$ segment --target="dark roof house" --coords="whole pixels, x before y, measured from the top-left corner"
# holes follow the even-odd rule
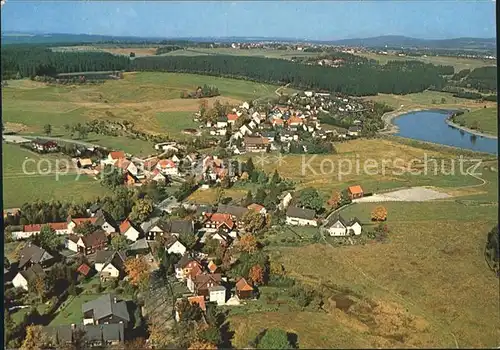
[[[39,264],[43,266],[47,266],[53,262],[54,257],[45,250],[30,242],[28,242],[21,251],[20,256],[18,267],[20,269],[30,266],[34,264]]]
[[[315,211],[310,209],[301,208],[293,206],[289,206],[286,212],[286,216],[288,217],[292,217],[297,218],[308,220],[313,220],[315,217]]]
[[[104,321],[111,323],[130,322],[130,316],[125,301],[117,301],[116,297],[111,294],[105,294],[98,298],[82,305],[82,310],[85,319],[92,319],[96,322],[100,323]]]

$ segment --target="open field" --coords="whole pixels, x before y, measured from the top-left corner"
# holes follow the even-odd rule
[[[60,175],[58,179],[55,173],[44,175],[38,174],[37,168],[39,163],[41,172],[47,171],[51,169],[55,169],[55,162],[58,156],[52,155],[42,156],[30,151],[23,149],[16,145],[12,145],[3,143],[3,173],[4,189],[3,198],[5,207],[19,207],[26,202],[30,201],[34,201],[38,199],[45,200],[57,199],[58,200],[79,202],[92,199],[109,194],[109,190],[99,184],[99,182],[87,176],[82,175],[77,179],[77,174],[71,173],[64,175]],[[25,168],[28,173],[36,172],[37,174],[25,174],[23,170],[23,163],[27,157],[35,161],[26,164]]]
[[[257,319],[251,315],[236,315],[231,317],[231,323],[236,331],[235,346],[245,346],[264,328],[279,327],[298,334],[299,346],[308,348],[317,347],[329,348],[339,346],[350,348],[383,347],[497,347],[500,334],[497,325],[499,321],[498,281],[485,264],[483,254],[486,234],[497,221],[497,206],[471,207],[455,202],[433,202],[429,203],[385,203],[389,213],[387,224],[391,230],[388,243],[336,247],[320,244],[297,247],[273,247],[270,251],[273,260],[283,263],[289,275],[316,288],[320,285],[344,288],[355,304],[347,313],[324,306],[324,312],[297,312],[291,313],[262,311]],[[345,217],[357,215],[366,227],[371,207],[376,204],[355,204],[342,212]],[[345,330],[344,336],[336,336],[336,330]]]
[[[218,193],[217,188],[213,188],[206,189],[199,189],[192,193],[186,200],[199,204],[215,204],[217,200]],[[223,198],[230,197],[234,201],[238,201],[246,196],[247,190],[238,189],[234,189],[230,188],[231,189],[224,189],[222,196]]]
[[[340,191],[351,185],[360,184],[366,192],[373,192],[404,187],[421,186],[433,186],[437,189],[451,189],[459,187],[479,185],[470,189],[469,195],[482,193],[482,181],[460,172],[458,155],[451,152],[431,150],[405,145],[394,141],[383,139],[361,139],[336,144],[337,154],[325,155],[285,155],[281,164],[275,159],[270,157],[266,160],[263,169],[268,172],[273,172],[276,168],[281,176],[297,182],[297,188],[315,187],[327,200],[333,191]],[[441,166],[447,171],[455,170],[455,175],[447,175],[440,170]],[[258,156],[253,156],[255,166],[261,165]],[[425,156],[428,162],[427,173],[425,169]],[[421,173],[412,175],[408,170]],[[437,169],[431,160],[436,159]],[[249,155],[243,155],[241,159],[246,159]],[[363,171],[366,163],[367,171]],[[378,166],[372,167],[372,163]],[[406,170],[402,172],[401,167]]]
[[[172,51],[161,56],[168,56],[172,55],[179,56],[189,56],[212,55],[230,55],[239,56],[262,57],[270,58],[289,59],[293,57],[314,57],[319,55],[321,53],[313,52],[306,52],[294,50],[280,50],[258,49],[249,49],[217,48],[186,48],[188,49]]]
[[[193,126],[190,115],[198,110],[200,101],[195,99],[179,99],[180,93],[184,91],[193,91],[198,86],[206,84],[217,86],[222,96],[207,99],[211,105],[216,99],[223,103],[238,104],[246,100],[275,95],[276,86],[231,79],[198,75],[170,73],[127,73],[122,81],[107,81],[102,85],[50,86],[28,80],[14,81],[2,90],[3,96],[3,114],[4,122],[23,124],[26,133],[41,133],[44,125],[48,123],[52,125],[54,134],[65,134],[64,125],[95,119],[126,120],[134,122],[137,129],[153,133],[170,132],[176,137],[183,128]],[[171,117],[173,122],[167,121]]]
[[[116,45],[110,45],[102,44],[104,45],[94,44],[96,45],[70,46],[65,46],[53,48],[53,51],[74,52],[86,52],[99,51],[106,52],[117,55],[122,55],[129,56],[131,52],[135,52],[135,57],[150,56],[155,55],[156,51],[156,47],[137,46],[123,47],[119,47]]]
[[[497,61],[493,60],[477,59],[453,57],[438,56],[416,57],[407,56],[403,57],[393,54],[386,55],[369,52],[364,52],[355,54],[357,55],[378,61],[381,64],[385,64],[390,61],[401,61],[416,60],[437,65],[446,65],[453,66],[456,72],[465,69],[470,69],[472,70],[479,67],[488,66],[495,66]]]
[[[496,135],[498,128],[498,112],[497,108],[492,107],[488,108],[484,108],[469,112],[457,117],[457,121],[464,123],[464,127],[471,128],[471,126],[477,126],[476,130],[490,134]]]
[[[478,103],[474,100],[453,97],[453,94],[444,92],[432,91],[423,91],[425,92],[402,95],[379,94],[376,96],[365,97],[365,99],[377,102],[385,103],[397,110],[399,109],[403,112],[408,110],[421,108],[424,109],[431,109],[435,108],[444,109],[468,109],[472,110],[481,109],[485,106],[488,108],[496,108],[497,104],[498,103],[486,101]]]

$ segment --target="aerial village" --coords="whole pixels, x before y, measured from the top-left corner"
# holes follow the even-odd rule
[[[81,305],[81,319],[45,326],[45,331],[57,338],[60,343],[70,343],[78,330],[85,331],[90,345],[117,344],[127,339],[127,330],[138,317],[152,317],[155,307],[148,298],[134,308],[136,315],[130,315],[130,307],[119,296],[129,284],[137,287],[154,275],[176,283],[175,308],[167,312],[174,314],[173,319],[179,321],[183,302],[198,306],[205,313],[209,304],[218,307],[238,307],[259,299],[259,287],[266,279],[266,262],[255,262],[254,254],[261,254],[262,244],[255,238],[261,232],[280,226],[294,228],[310,227],[318,230],[313,239],[343,239],[353,243],[353,239],[363,235],[361,222],[356,218],[344,218],[332,210],[316,209],[294,191],[294,185],[275,172],[272,178],[254,166],[250,155],[245,161],[234,160],[233,155],[279,150],[290,153],[295,144],[298,153],[307,153],[309,145],[319,145],[314,140],[339,140],[359,137],[364,120],[348,119],[351,125],[343,132],[322,128],[317,117],[318,111],[336,109],[341,112],[365,108],[356,102],[323,94],[306,93],[290,97],[284,106],[272,106],[268,112],[260,112],[245,102],[213,122],[200,123],[200,129],[208,130],[211,135],[222,136],[226,141],[225,156],[211,155],[189,150],[180,142],[165,142],[154,145],[160,155],[141,158],[119,151],[104,151],[89,148],[79,151],[81,155],[73,158],[74,165],[82,174],[111,181],[114,174],[119,174],[116,186],[135,189],[150,186],[165,188],[175,186],[179,190],[144,210],[145,214],[118,220],[99,201],[86,208],[84,215],[68,215],[65,221],[21,225],[19,218],[23,215],[21,207],[4,211],[4,218],[14,224],[9,227],[12,240],[24,243],[16,254],[19,259],[17,266],[4,270],[4,276],[14,290],[13,294],[51,294],[38,285],[46,284],[63,265],[74,268],[63,292],[74,295],[74,288],[92,288],[92,295],[99,294]],[[251,191],[243,201],[235,201],[221,196],[214,205],[199,204],[186,198],[194,191],[215,188],[223,189],[238,184],[251,182],[261,187],[254,196]],[[333,195],[331,209],[335,209],[364,196],[362,186],[347,187],[341,195]],[[36,139],[26,146],[40,153],[59,152],[61,147],[53,140]],[[47,236],[54,233],[63,238],[64,246],[43,246]],[[51,312],[63,314],[68,301],[59,304],[60,296],[54,295]],[[317,198],[318,194],[311,190],[310,196]],[[201,120],[201,114],[197,113],[194,120]],[[110,286],[103,294],[103,285]],[[301,140],[313,140],[302,145]],[[102,158],[96,159],[97,150]]]

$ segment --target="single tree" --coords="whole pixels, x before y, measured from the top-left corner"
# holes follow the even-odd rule
[[[48,340],[47,336],[43,331],[43,327],[40,325],[34,325],[32,324],[26,328],[26,336],[19,350],[41,350],[45,349]]]
[[[252,253],[256,252],[258,249],[258,244],[256,239],[254,235],[250,234],[244,234],[246,235],[242,235],[237,245],[239,250],[243,252]]]
[[[264,273],[262,267],[258,265],[253,265],[255,266],[252,266],[249,272],[249,276],[248,276],[251,281],[256,284],[260,284],[263,283],[264,279]]]
[[[267,196],[266,192],[263,187],[262,189],[261,186],[259,189],[258,187],[255,197],[255,202],[259,204],[263,205],[265,201]]]
[[[153,211],[154,209],[152,200],[147,198],[143,198],[145,199],[140,199],[136,201],[132,209],[130,216],[131,221],[143,222],[147,220]]]
[[[371,213],[371,220],[374,221],[385,221],[387,218],[387,210],[385,207],[381,206],[377,206]]]
[[[197,238],[195,234],[191,233],[182,233],[179,237],[179,241],[189,250],[193,250],[197,242]]]
[[[52,128],[51,124],[45,124],[43,128],[44,130],[44,132],[47,136],[51,134]]]
[[[322,209],[323,205],[323,201],[317,190],[313,188],[306,188],[300,192],[299,201],[302,206],[316,211],[320,211]]]
[[[135,258],[130,258],[125,261],[125,270],[128,276],[129,276],[129,280],[131,285],[141,287],[145,287],[147,282],[149,278],[149,266],[147,262],[142,255]]]
[[[38,245],[48,251],[55,252],[61,243],[61,239],[52,228],[48,225],[43,225],[38,236],[35,237],[35,240]]]
[[[331,208],[336,209],[339,205],[342,199],[341,194],[338,192],[333,192],[331,197],[330,198],[327,202],[327,203]]]
[[[245,198],[242,203],[243,206],[246,207],[251,204],[253,203],[253,199],[252,192],[249,190],[247,193]]]
[[[111,240],[111,245],[114,250],[117,251],[123,250],[127,248],[128,247],[128,243],[126,237],[123,235],[115,235]]]
[[[90,234],[94,232],[98,229],[98,227],[91,223],[87,221],[77,225],[73,230],[76,233],[80,235],[86,235]]]
[[[253,210],[249,210],[243,215],[242,220],[245,231],[252,233],[254,233],[258,231],[264,227],[265,223],[265,217],[261,214],[260,213]]]
[[[287,332],[281,329],[276,328],[272,328],[267,330],[260,340],[259,340],[257,345],[257,349],[292,349],[292,345],[289,343]]]
[[[217,350],[217,345],[214,344],[206,341],[200,340],[196,340],[189,346],[188,350]]]

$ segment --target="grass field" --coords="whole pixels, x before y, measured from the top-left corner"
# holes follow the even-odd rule
[[[297,247],[273,247],[270,251],[273,260],[283,263],[288,274],[311,286],[330,285],[352,291],[347,293],[357,304],[347,313],[338,310],[332,311],[325,308],[326,312],[261,312],[257,318],[250,315],[231,316],[231,323],[236,331],[235,345],[243,347],[262,330],[271,327],[279,327],[298,334],[300,347],[311,348],[317,347],[330,348],[339,346],[347,348],[384,347],[497,347],[500,331],[496,326],[500,321],[497,310],[500,306],[498,298],[498,281],[484,262],[483,252],[486,234],[497,221],[497,206],[469,207],[453,202],[438,202],[434,203],[385,203],[389,213],[387,223],[391,231],[388,243],[336,247],[320,244]],[[343,216],[357,215],[364,224],[369,218],[369,212],[373,204],[355,204],[343,212]]]
[[[82,175],[77,179],[76,174],[60,175],[58,179],[55,173],[44,175],[40,175],[37,169],[39,163],[39,169],[43,172],[51,169],[55,169],[56,156],[41,156],[35,153],[23,149],[15,145],[3,144],[3,179],[4,189],[3,198],[5,207],[19,207],[26,202],[39,200],[55,200],[80,202],[109,194],[109,190],[102,186],[95,180],[87,176]],[[25,170],[30,173],[36,172],[36,174],[28,174],[23,172],[23,163],[26,158],[33,159],[35,163],[26,163]]]
[[[190,115],[198,110],[200,101],[195,99],[179,99],[181,91],[191,91],[204,84],[217,86],[222,96],[207,99],[211,105],[216,99],[223,103],[238,104],[242,102],[262,97],[275,95],[276,86],[245,81],[200,75],[169,73],[128,73],[123,80],[106,82],[100,85],[68,86],[50,86],[28,80],[14,81],[2,90],[3,103],[2,108],[4,122],[23,124],[26,133],[42,133],[44,124],[52,124],[54,134],[64,134],[63,125],[95,119],[128,120],[134,122],[137,129],[150,132],[171,132],[176,137],[183,128],[193,126]]]
[[[192,201],[193,203],[202,204],[215,204],[217,200],[218,192],[217,188],[210,188],[208,189],[198,189],[187,198],[188,201]],[[229,197],[234,201],[238,201],[246,196],[247,190],[237,189],[229,188],[231,189],[224,189],[222,197],[224,198]]]
[[[270,58],[289,59],[293,57],[314,57],[319,55],[319,53],[298,51],[296,50],[279,50],[257,49],[250,49],[248,50],[244,49],[222,48],[188,48],[184,50],[176,50],[162,55],[165,56],[189,56],[212,55],[230,55],[239,56],[262,57]]]
[[[399,61],[416,60],[437,65],[448,65],[453,66],[456,72],[465,69],[470,69],[472,70],[479,67],[488,66],[495,66],[497,62],[493,60],[475,59],[452,57],[437,56],[419,57],[414,57],[408,56],[402,57],[392,54],[385,55],[369,52],[364,52],[362,53],[357,53],[357,55],[378,61],[381,64],[385,64],[390,61]]]
[[[498,112],[497,108],[483,108],[470,112],[468,112],[462,115],[457,117],[457,121],[464,123],[465,126],[469,128],[472,126],[476,125],[478,131],[484,132],[490,134],[496,135],[498,128]]]
[[[270,156],[263,168],[266,172],[273,172],[276,168],[281,176],[298,182],[297,188],[313,187],[319,190],[326,200],[333,191],[340,191],[351,185],[360,184],[366,192],[374,192],[394,188],[414,186],[434,186],[439,188],[450,189],[458,187],[480,185],[481,181],[470,176],[461,174],[458,161],[458,155],[444,151],[436,151],[405,145],[394,141],[383,139],[360,139],[336,144],[337,154],[325,155],[284,155],[282,165]],[[454,163],[455,175],[446,175],[440,171],[441,165],[448,172]],[[481,193],[481,186],[476,188],[472,188],[470,194]],[[254,165],[259,166],[259,157],[253,157]],[[435,159],[437,163],[437,174],[434,173],[435,166],[430,159]],[[428,169],[426,175],[424,161],[426,156],[428,161]],[[414,171],[420,170],[422,174],[410,174],[409,170]],[[405,173],[397,169],[404,165]],[[369,166],[376,164],[375,169]],[[248,156],[242,156],[245,160]],[[367,171],[363,170],[366,165]]]
[[[474,100],[465,99],[453,97],[451,93],[440,92],[436,91],[423,91],[425,92],[402,95],[380,94],[376,96],[367,97],[364,99],[376,102],[383,102],[394,108],[395,110],[400,109],[403,111],[407,110],[420,108],[424,109],[426,108],[430,109],[434,108],[447,109],[468,109],[472,110],[481,109],[485,106],[491,108],[496,108],[497,104],[494,102],[489,102],[487,101],[479,103]]]

